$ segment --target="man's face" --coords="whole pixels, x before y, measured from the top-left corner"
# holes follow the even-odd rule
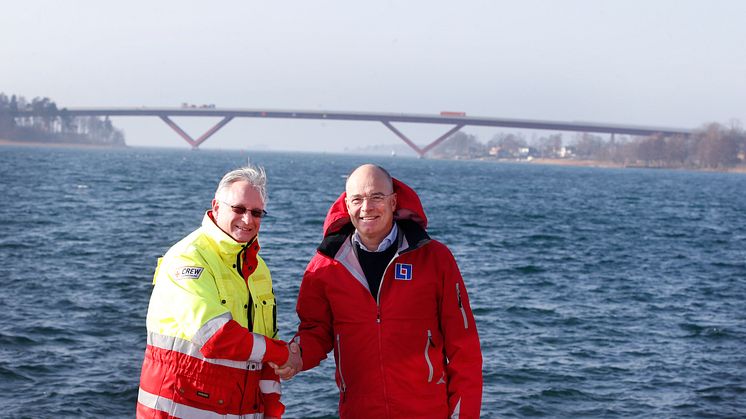
[[[346,206],[352,222],[363,242],[367,246],[373,245],[377,246],[390,231],[393,225],[393,217],[396,206],[396,197],[393,193],[391,184],[387,182],[387,178],[376,168],[362,167],[351,174],[346,184]]]
[[[217,199],[213,199],[212,204],[213,216],[218,227],[238,242],[250,242],[258,233],[262,218],[253,216],[251,210],[264,210],[264,203],[259,192],[249,183],[244,181],[240,181],[232,184],[227,188],[221,191]],[[237,214],[243,209],[249,209],[243,214]]]

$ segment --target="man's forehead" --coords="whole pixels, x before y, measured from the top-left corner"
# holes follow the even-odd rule
[[[378,193],[387,194],[392,192],[392,186],[384,179],[373,179],[369,178],[361,181],[357,181],[353,180],[347,183],[346,189],[347,195],[369,194]]]
[[[232,184],[223,191],[224,198],[228,199],[241,200],[262,201],[261,195],[257,189],[252,185],[249,182],[241,181]]]
[[[253,191],[258,192],[257,188],[253,185],[247,181],[241,181],[235,182],[228,186],[227,190],[236,193],[243,193]]]
[[[387,176],[379,170],[373,167],[366,167],[357,170],[351,174],[346,183],[346,192],[349,194],[374,193],[378,192],[385,193],[392,193],[393,187]]]

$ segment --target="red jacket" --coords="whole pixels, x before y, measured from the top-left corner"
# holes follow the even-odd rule
[[[395,217],[399,226],[398,251],[387,267],[380,286],[379,302],[372,296],[351,244],[351,234],[354,230],[345,206],[343,193],[330,208],[324,227],[324,239],[305,271],[297,304],[300,325],[296,338],[302,349],[303,369],[315,368],[333,349],[336,363],[336,379],[340,392],[339,412],[341,418],[479,418],[482,389],[482,360],[479,339],[464,283],[454,258],[446,246],[430,238],[425,231],[427,220],[418,197],[414,190],[394,179],[398,205]]]

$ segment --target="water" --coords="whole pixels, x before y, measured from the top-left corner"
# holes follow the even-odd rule
[[[449,245],[458,261],[470,293],[485,357],[483,417],[746,417],[746,176],[735,174],[581,168],[311,154],[135,149],[123,150],[1,147],[0,152],[0,260],[2,320],[0,324],[0,408],[4,417],[133,417],[145,337],[144,321],[156,257],[199,224],[221,174],[250,160],[268,168],[271,216],[263,221],[261,241],[279,299],[281,338],[289,338],[297,323],[294,305],[302,273],[319,240],[325,211],[344,186],[344,175],[361,162],[380,163],[419,192],[430,221],[430,234]],[[302,374],[284,386],[287,417],[335,418],[338,392],[333,382],[333,363],[329,359],[316,369]]]

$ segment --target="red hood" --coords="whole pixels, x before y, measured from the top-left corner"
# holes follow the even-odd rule
[[[393,183],[394,191],[397,195],[397,206],[394,216],[394,220],[411,220],[416,222],[425,230],[427,226],[427,218],[419,198],[415,191],[405,184],[397,179],[393,178]],[[325,237],[330,234],[339,231],[342,227],[351,222],[345,203],[346,192],[341,194],[329,209],[325,220],[323,229]]]

